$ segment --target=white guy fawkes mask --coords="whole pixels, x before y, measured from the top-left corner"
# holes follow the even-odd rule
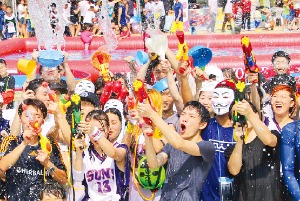
[[[213,93],[212,96],[212,106],[213,110],[216,115],[221,115],[225,114],[229,112],[229,108],[231,104],[234,100],[234,92],[232,89],[226,88],[215,88]]]
[[[95,87],[93,83],[91,81],[87,80],[82,80],[76,84],[74,92],[77,94],[81,94],[81,93],[86,91],[87,92],[95,93]]]

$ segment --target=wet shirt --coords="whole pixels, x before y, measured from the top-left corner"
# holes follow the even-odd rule
[[[295,200],[300,200],[300,179],[299,181],[300,175],[300,170],[299,172],[300,162],[299,158],[300,154],[300,136],[299,138],[300,132],[300,122],[298,119],[297,121],[290,123],[283,127],[281,135],[282,135],[281,148],[281,158],[282,166],[284,181],[286,184],[288,188],[294,199]]]
[[[166,174],[166,179],[164,185],[162,189],[162,193],[160,201],[195,201],[199,200],[200,191],[203,185],[203,183],[212,165],[214,158],[215,149],[212,143],[207,141],[202,141],[197,143],[201,154],[201,156],[193,156],[191,155],[176,149],[169,144],[164,147],[162,151],[168,155],[168,160]]]
[[[52,179],[51,176],[44,171],[44,166],[40,164],[40,162],[35,159],[36,150],[41,149],[39,144],[36,146],[32,146],[28,145],[24,150],[14,166],[7,170],[6,175],[6,194],[9,201],[39,201],[44,180],[44,173],[47,179]],[[7,136],[3,141],[1,148],[1,152],[6,155],[15,149],[22,141],[21,137]],[[50,160],[56,167],[65,171],[66,170],[61,157],[58,147],[56,143],[52,143],[52,151],[50,155]]]
[[[166,123],[174,125],[174,128],[175,126],[177,132],[181,131],[180,130],[179,123],[179,117],[178,113],[175,112],[173,115],[165,119],[163,119]]]
[[[13,76],[9,75],[5,77],[0,77],[0,92],[4,92],[8,89],[10,89],[14,90],[15,88],[15,78]]]
[[[282,200],[280,196],[281,191],[280,176],[280,155],[279,151],[280,143],[280,135],[278,131],[270,131],[277,136],[277,147],[271,147],[263,144],[263,143],[257,136],[251,143],[243,144],[242,161],[242,166],[239,174],[234,178],[236,186],[241,188],[237,192],[237,196],[239,201],[280,201]],[[229,161],[230,156],[233,152],[234,146],[227,148],[225,154]]]
[[[217,122],[216,118],[212,118],[208,126],[202,135],[203,140],[207,140],[213,143],[215,147],[216,151],[215,153],[213,165],[208,175],[204,185],[202,189],[201,196],[201,200],[208,201],[219,201],[220,199],[219,190],[219,186],[218,177],[228,177],[228,173],[227,162],[224,153],[227,147],[229,147],[235,144],[233,137],[233,127],[228,127],[224,128]]]

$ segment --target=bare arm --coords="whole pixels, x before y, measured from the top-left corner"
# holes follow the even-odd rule
[[[75,78],[72,72],[71,71],[69,66],[67,62],[63,63],[63,64],[65,72],[66,82],[68,87],[68,91],[70,92],[74,92],[76,83],[75,80]]]
[[[156,152],[153,145],[153,138],[145,135],[146,153],[147,161],[150,168],[152,169],[163,166],[167,162],[168,158],[167,154],[163,152],[160,153],[156,155]]]
[[[149,59],[147,63],[143,65],[139,71],[136,76],[136,78],[141,80],[144,81],[146,76],[149,65],[150,65],[151,59]]]
[[[180,95],[174,79],[172,71],[169,71],[167,75],[168,85],[170,93],[174,101],[177,111],[178,114],[181,114],[182,111],[184,106],[182,97]]]
[[[239,140],[235,145],[234,149],[232,153],[228,162],[228,168],[230,173],[235,176],[236,175],[240,172],[242,165],[242,151],[243,141],[241,140]]]
[[[172,68],[176,71],[177,71],[179,62],[180,61],[176,60],[176,57],[168,47],[166,51],[166,56],[171,64]]]

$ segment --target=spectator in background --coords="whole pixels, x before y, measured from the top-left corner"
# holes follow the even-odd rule
[[[174,5],[175,17],[175,21],[173,21],[172,25],[170,30],[171,34],[175,34],[176,30],[183,31],[183,7],[182,3],[178,0],[175,0],[176,3]]]
[[[81,0],[78,4],[78,5],[80,12],[80,18],[81,26],[83,25],[84,17],[85,17],[86,13],[90,7],[89,2],[90,1],[85,0]]]
[[[11,12],[13,12],[11,7],[9,6],[7,6],[7,11],[4,17],[4,23],[5,29],[3,31],[4,34],[6,39],[16,38],[17,34],[17,20],[16,16]],[[25,22],[25,17],[24,20]],[[25,36],[24,34],[23,37]]]
[[[96,21],[95,12],[94,6],[90,6],[90,7],[86,13],[83,20],[83,25],[86,26],[84,25],[88,25],[92,28],[95,21]]]
[[[72,1],[71,3],[70,12],[70,26],[69,26],[72,37],[77,36],[78,36],[78,34],[81,28],[79,16],[79,12],[80,10],[78,6],[78,3],[76,1]]]
[[[242,29],[246,30],[246,21],[247,23],[247,28],[249,32],[251,28],[250,25],[251,9],[251,0],[242,0],[242,12],[243,14],[242,19],[243,23],[242,25]]]
[[[26,34],[26,27],[25,12],[26,14],[25,5],[25,1],[23,0],[19,0],[19,3],[17,8],[18,12],[19,28],[19,33],[21,38],[23,38]]]
[[[0,60],[0,93],[3,93],[9,91],[14,91],[15,89],[15,78],[11,75],[8,72],[8,70],[7,65],[5,60],[1,59]],[[12,109],[13,107],[13,102],[12,102],[4,107],[7,109]]]
[[[283,10],[282,14],[283,22],[283,31],[288,31],[288,23],[290,11],[289,4],[289,0],[283,0]]]
[[[160,20],[160,24],[159,26],[161,30],[163,30],[164,24],[165,10],[163,2],[159,0],[154,0],[153,5],[152,3],[153,7],[152,7],[153,9],[154,21],[159,20]]]
[[[222,32],[225,32],[225,27],[228,22],[232,30],[233,26],[232,24],[231,26],[232,12],[232,2],[231,0],[227,0],[227,1],[223,8],[223,13],[225,14],[223,23],[222,28]]]
[[[209,25],[207,27],[207,31],[210,32],[214,33],[215,32],[215,28],[216,18],[218,11],[218,0],[211,0],[207,2],[209,3],[208,4],[210,12],[211,21]]]
[[[135,1],[133,0],[127,0],[127,4],[128,8],[127,13],[130,18],[134,16],[134,7]]]
[[[2,4],[2,2],[0,2],[1,6],[0,4],[1,7],[0,12],[0,38],[2,41],[3,35],[3,33],[2,33],[5,28],[4,23],[4,19],[5,11],[3,9],[4,6],[2,6],[6,4]],[[6,10],[6,5],[5,7]]]
[[[300,0],[294,0],[293,3],[294,1],[295,16],[297,28],[298,31],[300,28]]]
[[[119,3],[118,14],[118,25],[120,29],[124,26],[128,26],[130,30],[130,26],[127,23],[127,19],[125,18],[130,18],[128,14],[127,13],[128,4],[127,6],[127,0],[123,0]]]

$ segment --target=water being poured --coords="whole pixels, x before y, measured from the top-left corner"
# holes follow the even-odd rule
[[[31,17],[31,21],[32,21],[35,27],[35,31],[38,44],[38,50],[45,49],[54,49],[61,50],[65,45],[65,41],[63,35],[65,28],[66,22],[64,21],[62,16],[65,3],[68,2],[65,0],[28,0],[28,10]],[[54,16],[50,16],[50,11],[52,3],[56,3],[56,12]],[[54,30],[52,27],[50,22],[54,17],[56,18],[54,26]]]
[[[112,30],[111,22],[109,16],[109,14],[107,0],[102,0],[101,14],[100,15],[98,18],[99,23],[101,26],[104,37],[105,43],[106,41],[106,46],[108,51],[112,51],[116,49],[118,45],[118,40],[116,35],[113,29]]]

